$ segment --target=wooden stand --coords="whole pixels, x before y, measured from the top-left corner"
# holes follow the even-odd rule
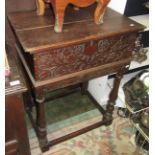
[[[64,32],[60,33],[54,33],[53,28],[54,23],[50,20],[52,16],[50,8],[44,16],[38,17],[34,11],[28,12],[19,12],[10,14],[9,17],[10,22],[17,38],[17,43],[16,47],[21,60],[31,81],[33,92],[35,95],[37,114],[37,133],[40,145],[43,152],[49,149],[49,146],[53,145],[59,142],[88,131],[103,124],[107,125],[111,124],[113,117],[112,118],[115,102],[117,97],[120,81],[125,71],[127,71],[132,57],[132,52],[135,46],[135,42],[138,31],[142,30],[144,27],[110,9],[105,12],[105,21],[103,25],[97,25],[93,22],[93,18],[89,12],[96,9],[93,7],[91,8],[87,8],[83,14],[82,10],[75,13],[72,9],[66,13],[68,15],[65,23]],[[105,112],[103,109],[103,121],[100,122],[81,130],[70,134],[50,142],[47,141],[46,121],[44,108],[45,102],[45,94],[46,92],[74,85],[80,83],[85,83],[91,79],[113,73],[117,73],[113,88],[110,94],[108,103]],[[69,16],[70,11],[73,12],[73,16]],[[83,90],[87,88],[85,84],[83,86]],[[87,29],[82,29],[84,24]]]

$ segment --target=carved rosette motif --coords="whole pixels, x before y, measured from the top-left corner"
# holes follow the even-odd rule
[[[36,80],[44,80],[76,72],[94,67],[118,61],[122,59],[128,58],[132,56],[132,52],[134,48],[135,44],[134,43],[136,38],[136,34],[130,34],[128,35],[122,35],[120,36],[91,41],[81,44],[69,46],[57,49],[53,49],[34,54],[35,72],[35,76]]]

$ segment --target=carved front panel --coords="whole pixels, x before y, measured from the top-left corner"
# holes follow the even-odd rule
[[[38,80],[43,80],[53,78],[72,73],[88,69],[102,65],[118,61],[127,58],[131,57],[135,44],[136,34],[131,34],[127,35],[123,35],[114,37],[106,38],[98,40],[94,40],[86,42],[76,45],[69,46],[61,48],[48,50],[49,51],[43,51],[39,53],[34,54],[35,74],[35,79]]]

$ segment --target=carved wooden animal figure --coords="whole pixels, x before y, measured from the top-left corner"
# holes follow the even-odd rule
[[[36,0],[37,4],[37,14],[40,15],[44,15],[45,9],[45,2],[53,4],[52,5],[54,10],[55,16],[55,24],[54,28],[55,32],[61,32],[62,30],[64,19],[64,15],[65,9],[69,3],[70,3],[78,7],[86,7],[96,2],[97,2],[97,6],[94,15],[94,20],[96,24],[100,24],[103,23],[103,18],[105,11],[106,8],[110,0]]]

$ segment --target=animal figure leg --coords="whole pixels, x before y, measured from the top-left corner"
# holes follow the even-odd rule
[[[98,2],[94,15],[94,20],[96,24],[100,24],[103,23],[103,17],[107,6],[110,1],[111,0],[97,0]]]
[[[45,4],[44,0],[36,0],[37,8],[37,15],[42,16],[40,15],[44,15],[45,9]]]
[[[64,15],[67,4],[63,4],[61,5],[57,4],[53,4],[52,1],[52,0],[51,1],[54,11],[55,15],[55,24],[54,28],[55,32],[62,32],[63,25],[64,21]]]

